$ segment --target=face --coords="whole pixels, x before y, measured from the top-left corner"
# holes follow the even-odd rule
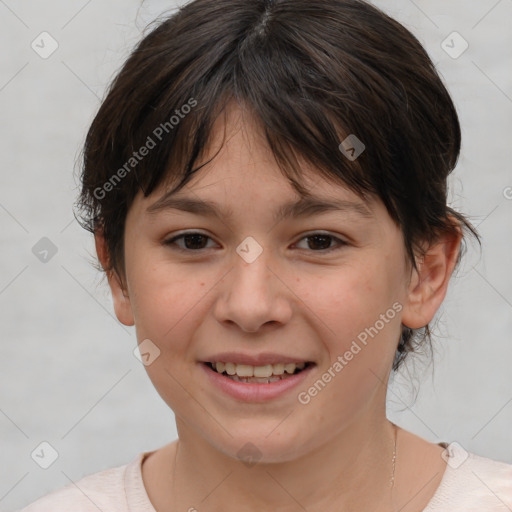
[[[149,354],[146,369],[157,391],[174,412],[182,429],[189,429],[232,458],[248,441],[256,445],[265,461],[285,461],[301,456],[343,433],[358,417],[383,414],[387,380],[400,334],[401,322],[408,299],[409,278],[402,235],[380,201],[365,202],[341,184],[327,183],[314,169],[303,167],[305,182],[316,203],[331,203],[331,207],[307,206],[283,209],[301,199],[278,167],[257,126],[233,107],[216,122],[213,139],[204,160],[209,160],[222,145],[222,151],[179,192],[166,198],[164,186],[146,198],[137,196],[127,216],[125,235],[125,293],[111,280],[116,312],[121,322],[136,325],[137,338]],[[208,363],[224,363],[229,373],[237,372],[234,377],[219,373]],[[215,213],[206,209],[204,201],[216,206]],[[238,375],[252,374],[251,383]]]

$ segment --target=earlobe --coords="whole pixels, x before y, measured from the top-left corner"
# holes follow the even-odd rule
[[[442,235],[425,253],[417,262],[418,270],[414,271],[409,286],[406,303],[403,310],[402,319],[402,324],[415,330],[424,327],[431,321],[445,298],[451,276],[456,265],[460,249],[460,244],[462,237],[462,233],[458,227],[455,232]]]
[[[123,285],[121,280],[116,271],[110,268],[110,263],[107,245],[104,237],[100,231],[95,233],[95,242],[97,255],[100,262],[107,275],[108,282],[112,295],[114,308],[116,316],[121,323],[128,326],[134,325],[134,317],[128,292]]]
[[[130,326],[134,325],[134,319],[130,299],[127,290],[125,290],[117,273],[115,270],[107,271],[107,276],[112,295],[115,313],[119,321],[126,326]]]

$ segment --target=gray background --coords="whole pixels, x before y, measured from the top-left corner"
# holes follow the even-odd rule
[[[75,222],[71,210],[77,193],[76,164],[85,135],[107,85],[150,20],[177,3],[127,0],[56,0],[42,1],[0,0],[0,106],[1,110],[0,169],[0,313],[1,317],[0,400],[0,510],[12,511],[46,493],[96,471],[129,462],[140,452],[154,449],[176,438],[173,414],[157,394],[132,350],[137,346],[133,329],[123,327],[115,318],[106,284],[91,264],[94,255],[92,237]],[[467,451],[512,463],[512,393],[510,363],[512,356],[512,307],[511,236],[512,188],[510,143],[512,111],[512,58],[512,0],[448,1],[397,0],[378,4],[405,25],[420,39],[437,65],[458,107],[463,131],[463,150],[451,183],[450,204],[468,214],[483,236],[484,248],[481,254],[472,244],[439,313],[434,371],[417,357],[398,375],[389,392],[389,415],[392,421],[432,441],[458,441]],[[60,456],[48,470],[41,469],[29,455],[44,440],[56,448]],[[31,42],[45,30],[60,44],[56,52],[44,60],[31,47]],[[469,48],[455,60],[441,48],[441,42],[455,30],[469,43]],[[31,251],[42,237],[48,237],[59,251],[44,264]]]

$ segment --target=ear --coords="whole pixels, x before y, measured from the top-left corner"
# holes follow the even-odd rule
[[[115,270],[108,270],[110,260],[106,241],[101,231],[99,229],[95,234],[95,245],[98,258],[102,266],[106,273],[110,289],[112,294],[115,313],[119,321],[123,324],[129,326],[134,325],[134,318],[130,301],[127,291],[123,285],[121,280]]]
[[[409,328],[416,329],[426,326],[433,318],[445,297],[448,287],[450,278],[455,267],[460,250],[460,245],[463,233],[456,223],[457,228],[454,232],[441,235],[439,239],[429,247],[423,257],[418,258],[418,271],[414,270],[408,289],[406,302],[403,309],[402,323]]]

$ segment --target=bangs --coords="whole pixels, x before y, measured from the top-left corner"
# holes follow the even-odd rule
[[[226,114],[228,105],[238,106],[262,134],[279,167],[301,197],[309,194],[305,183],[306,167],[330,182],[346,187],[364,200],[378,198],[402,232],[408,266],[417,269],[416,258],[443,233],[457,233],[460,226],[479,240],[478,234],[464,215],[447,206],[447,179],[457,163],[461,141],[460,126],[454,104],[425,49],[412,33],[373,5],[360,0],[192,0],[159,24],[141,40],[113,81],[88,132],[83,150],[79,221],[84,228],[105,238],[108,255],[104,270],[124,279],[124,232],[128,212],[137,194],[149,195],[162,186],[168,194],[179,190],[216,155],[207,155],[219,117]],[[394,368],[413,350],[418,331],[403,327]],[[419,334],[421,340],[430,338],[428,326]]]
[[[407,251],[414,264],[413,246],[420,240],[429,241],[447,227],[446,178],[456,162],[460,145],[460,128],[453,103],[420,42],[400,24],[366,2],[339,0],[253,0],[195,0],[161,23],[141,41],[114,80],[92,124],[85,143],[81,203],[86,228],[92,231],[103,229],[113,255],[120,255],[123,229],[128,210],[140,190],[146,196],[162,185],[172,185],[177,192],[208,162],[199,163],[212,137],[215,122],[233,101],[259,125],[280,169],[301,196],[308,195],[303,182],[304,163],[328,181],[343,185],[363,199],[373,195],[382,201],[391,217],[404,233]],[[346,144],[359,143],[357,155]]]
[[[279,66],[268,66],[267,48],[255,44],[253,50],[246,46],[246,53],[238,54],[235,64],[224,59],[210,65],[216,73],[210,75],[207,82],[202,81],[182,85],[181,89],[165,90],[163,95],[155,96],[154,107],[136,120],[124,120],[123,125],[137,127],[132,132],[133,143],[129,149],[143,147],[149,136],[155,143],[154,149],[135,167],[132,179],[125,182],[131,197],[139,188],[146,197],[164,183],[172,185],[177,192],[201,169],[210,162],[197,163],[210,145],[216,120],[225,113],[227,107],[233,102],[259,126],[279,167],[301,196],[309,194],[302,178],[304,164],[314,169],[326,180],[345,185],[362,198],[366,198],[368,193],[377,193],[372,177],[365,173],[364,161],[372,156],[363,153],[356,159],[350,160],[338,147],[350,134],[368,140],[364,129],[365,121],[350,119],[353,106],[347,105],[347,101],[336,102],[336,95],[325,90],[320,94],[320,86],[305,73],[303,79],[299,79],[300,87],[290,82],[290,76]],[[175,124],[169,125],[178,112],[192,101],[196,106]],[[290,59],[289,64],[303,70],[308,68]],[[121,160],[128,161],[133,150],[121,156]],[[365,143],[365,152],[374,150]]]
[[[406,99],[398,76],[391,80],[392,72],[379,73],[373,62],[379,59],[374,48],[368,48],[350,34],[344,44],[333,45],[325,34],[326,4],[321,8],[310,6],[309,12],[297,13],[289,2],[275,3],[271,17],[262,7],[264,2],[255,2],[251,15],[242,22],[235,17],[226,31],[211,33],[212,39],[191,48],[186,6],[172,19],[158,27],[141,43],[114,82],[98,117],[109,116],[109,106],[121,100],[128,106],[100,132],[94,124],[95,140],[88,141],[102,156],[96,169],[94,183],[87,183],[89,190],[100,187],[140,149],[149,143],[151,149],[109,194],[109,201],[99,201],[95,206],[124,203],[126,209],[140,189],[147,196],[164,182],[174,184],[177,192],[206,164],[195,166],[210,140],[215,121],[231,101],[237,102],[261,127],[278,165],[300,195],[308,194],[301,180],[301,159],[326,179],[344,185],[364,199],[368,193],[380,196],[394,221],[400,220],[390,189],[403,198],[408,198],[411,182],[399,172],[405,167],[413,168],[414,162],[407,159],[408,151],[401,151],[401,134],[408,128],[397,123],[396,112],[404,111]],[[350,134],[364,144],[364,151],[355,159],[349,159],[339,146]],[[342,23],[331,37],[347,36],[348,25]],[[184,115],[176,116],[192,99],[196,105]],[[309,34],[299,35],[305,21],[308,16]],[[211,31],[204,12],[205,27],[195,27],[196,31]],[[383,47],[379,51],[384,59],[390,49]],[[202,10],[215,10],[214,6],[203,3]],[[102,213],[98,210],[94,218],[100,223]]]

